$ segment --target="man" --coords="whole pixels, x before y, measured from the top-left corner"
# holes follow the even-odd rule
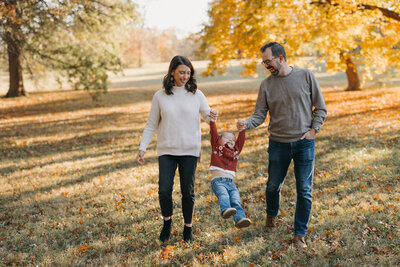
[[[270,42],[261,47],[262,63],[272,75],[263,80],[260,86],[254,113],[246,120],[241,120],[237,122],[239,128],[253,129],[264,122],[269,111],[270,119],[268,128],[269,134],[269,144],[268,151],[269,155],[268,178],[266,189],[266,228],[271,229],[276,227],[276,217],[278,213],[280,201],[280,192],[290,163],[293,158],[296,183],[297,199],[294,223],[294,246],[301,248],[306,248],[305,237],[311,212],[315,143],[314,139],[325,119],[327,112],[321,90],[315,77],[310,70],[293,67],[287,64],[285,51],[282,45],[275,42]]]

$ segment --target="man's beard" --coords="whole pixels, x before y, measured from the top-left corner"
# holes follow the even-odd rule
[[[277,67],[279,68],[272,67],[274,66],[269,66],[268,69],[273,76],[278,76],[280,72],[280,65],[279,63]]]

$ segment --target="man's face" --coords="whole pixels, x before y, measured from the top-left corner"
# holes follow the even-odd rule
[[[274,57],[272,54],[271,48],[267,48],[262,54],[262,59],[264,67],[268,69],[272,75],[276,76],[280,76],[279,75],[281,68],[280,58],[278,57]]]

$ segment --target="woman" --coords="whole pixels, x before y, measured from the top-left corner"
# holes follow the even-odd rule
[[[172,219],[173,209],[172,194],[175,171],[178,166],[180,177],[184,223],[183,237],[185,241],[193,241],[192,220],[194,209],[194,186],[195,172],[201,148],[201,134],[199,112],[205,120],[209,121],[208,115],[216,120],[217,112],[213,110],[210,116],[210,108],[203,93],[198,89],[194,75],[195,71],[190,61],[185,56],[176,56],[170,61],[169,69],[163,80],[163,89],[156,92],[153,98],[150,113],[142,137],[137,158],[138,164],[144,164],[144,153],[157,129],[157,151],[159,167],[159,200],[164,223],[159,239],[164,242],[169,239],[172,227]]]

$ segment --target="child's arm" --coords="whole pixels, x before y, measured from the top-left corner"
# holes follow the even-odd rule
[[[241,152],[242,149],[245,141],[245,138],[246,126],[242,124],[238,123],[237,124],[237,128],[239,131],[239,133],[235,143],[236,150],[240,152]]]
[[[244,145],[245,139],[245,134],[246,130],[244,129],[240,131],[237,138],[235,144],[236,148],[240,153]]]
[[[211,120],[210,121],[210,137],[211,145],[216,145],[218,140],[218,136],[219,137],[215,121]]]

